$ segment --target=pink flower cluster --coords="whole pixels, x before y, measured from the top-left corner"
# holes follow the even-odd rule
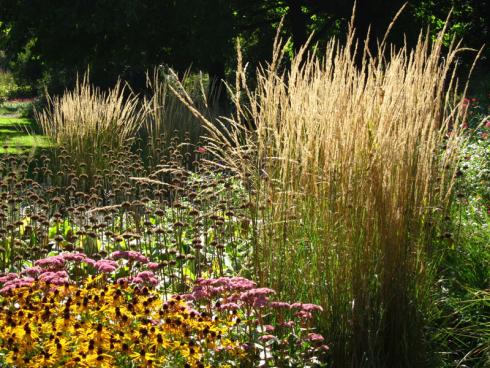
[[[15,273],[8,273],[8,274],[1,277],[0,276],[0,281],[3,285],[2,289],[0,289],[0,293],[5,293],[9,291],[18,287],[26,286],[30,286],[34,280],[33,278],[29,277],[19,278],[19,276]]]
[[[262,308],[268,305],[269,301],[268,295],[274,294],[275,292],[274,290],[267,288],[256,288],[243,292],[239,296],[239,300],[240,300],[254,307]]]
[[[7,273],[9,274],[0,277],[0,283],[6,283],[19,278],[18,274],[14,273]]]
[[[44,271],[43,270],[41,267],[37,266],[33,266],[26,269],[21,272],[21,275],[27,275],[31,277],[35,278],[40,274]]]
[[[305,303],[295,303],[291,305],[291,309],[298,309],[294,316],[305,319],[310,319],[313,317],[312,312],[319,311],[320,313],[324,309],[320,306],[315,304]]]
[[[144,264],[149,262],[148,258],[140,253],[135,251],[116,251],[111,254],[111,258],[115,260],[121,259],[125,259],[129,261],[139,262]]]
[[[146,265],[148,269],[152,270],[156,270],[161,266],[157,263],[153,262],[148,262]]]
[[[268,298],[276,292],[272,289],[263,287],[257,287],[256,283],[241,277],[222,277],[215,279],[198,279],[190,294],[182,295],[188,300],[206,303],[209,309],[213,307],[227,313],[232,310],[234,316],[239,316],[238,321],[244,316],[247,318],[252,318],[252,322],[256,323],[258,327],[253,327],[253,332],[259,331],[257,338],[261,344],[273,340],[280,344],[284,341],[288,341],[286,336],[294,336],[302,342],[307,342],[312,351],[328,351],[328,346],[323,344],[324,336],[311,331],[309,320],[313,318],[313,313],[324,311],[320,305],[309,303],[289,303],[281,301],[272,301]],[[274,315],[277,325],[263,324],[259,328],[259,320],[262,324],[269,315]],[[283,310],[289,312],[296,317],[291,320],[286,319],[289,313],[283,314]]]
[[[2,282],[3,282],[3,287],[0,290],[0,294],[6,293],[9,291],[20,287],[29,286],[35,281],[32,277],[15,278],[11,278],[5,282],[2,281],[3,277],[1,279],[0,277],[0,282]]]
[[[324,341],[324,337],[322,335],[315,333],[309,333],[306,339],[307,341],[316,342],[322,342]]]
[[[34,264],[42,268],[47,269],[56,270],[63,269],[65,264],[65,260],[63,256],[61,255],[55,255],[57,256],[53,256],[37,260]]]
[[[256,283],[242,277],[221,277],[214,279],[204,279],[200,278],[196,280],[195,285],[191,293],[185,296],[189,299],[196,300],[209,299],[219,295],[240,292],[252,289],[256,286]]]
[[[136,276],[132,277],[122,277],[117,279],[116,282],[121,285],[126,284],[130,284],[144,286],[151,286],[156,287],[159,283],[159,282],[155,274],[151,271],[141,271],[143,272],[139,272]]]
[[[157,286],[159,282],[155,274],[151,271],[159,268],[158,263],[148,262],[148,258],[138,252],[132,251],[117,251],[111,254],[112,259],[102,259],[97,261],[80,252],[66,253],[62,253],[35,261],[33,266],[23,270],[20,274],[12,273],[0,277],[1,293],[22,286],[31,285],[33,281],[38,280],[44,281],[49,284],[58,285],[63,285],[70,281],[67,265],[71,262],[85,264],[94,268],[88,272],[93,272],[94,269],[98,272],[107,274],[116,271],[120,265],[116,260],[125,259],[131,262],[138,262],[145,265],[149,270],[139,272],[135,277],[121,278],[119,280],[138,285]]]
[[[139,273],[130,281],[135,284],[149,284],[153,286],[157,286],[159,282],[154,273],[150,271],[144,271]]]
[[[96,261],[86,256],[85,254],[77,252],[72,253],[62,253],[58,255],[45,258],[35,261],[34,265],[44,269],[55,270],[59,270],[64,269],[66,262],[76,262],[80,263],[82,262],[92,266],[96,266]]]
[[[65,271],[60,271],[54,272],[48,271],[40,274],[38,279],[45,282],[49,284],[59,285],[63,285],[69,282],[69,276],[67,272]],[[34,279],[31,280],[34,281]]]
[[[98,261],[95,264],[95,268],[100,272],[106,273],[110,273],[114,271],[118,268],[118,263],[112,260],[103,259]]]
[[[268,307],[274,309],[297,309],[296,316],[307,319],[312,318],[312,313],[316,311],[323,311],[322,307],[318,305],[309,303],[297,303],[291,304],[280,301],[269,301],[270,295],[275,294],[274,290],[267,288],[257,288],[256,283],[242,277],[221,277],[216,279],[198,279],[190,294],[186,294],[185,298],[189,300],[210,300],[217,297],[221,299],[220,308],[223,310],[234,310],[238,309],[243,305],[247,305],[256,308]]]

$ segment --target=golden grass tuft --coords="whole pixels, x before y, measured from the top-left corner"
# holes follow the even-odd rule
[[[140,106],[137,95],[133,94],[123,82],[118,81],[115,86],[107,91],[102,91],[90,84],[88,72],[82,79],[78,79],[73,90],[64,92],[61,96],[47,96],[48,106],[41,111],[36,111],[35,116],[44,134],[51,138],[56,144],[66,149],[73,162],[90,164],[98,168],[107,166],[103,162],[103,154],[110,150],[118,150],[124,147],[129,148],[136,134],[142,125],[145,113]]]
[[[235,88],[232,94],[236,105],[236,116],[218,123],[207,120],[180,89],[173,89],[201,120],[209,135],[209,151],[217,156],[221,164],[240,172],[253,183],[256,195],[252,206],[258,231],[255,246],[255,270],[258,280],[292,299],[312,300],[322,304],[324,312],[320,322],[329,341],[336,366],[402,367],[420,366],[424,348],[422,314],[430,293],[430,265],[428,257],[438,221],[446,212],[450,201],[459,147],[462,116],[455,61],[462,49],[455,43],[444,53],[442,47],[442,33],[434,43],[421,34],[415,49],[397,48],[382,43],[378,54],[372,55],[356,43],[354,31],[351,26],[345,45],[333,38],[327,45],[322,58],[307,53],[307,45],[294,57],[287,72],[279,68],[284,54],[281,41],[276,38],[272,63],[257,70],[257,88],[248,90],[240,54]],[[249,130],[250,122],[257,128]],[[362,61],[356,56],[362,52]]]

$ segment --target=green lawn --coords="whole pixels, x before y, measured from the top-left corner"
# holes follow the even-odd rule
[[[11,127],[18,127],[29,126],[33,123],[32,119],[21,117],[1,116],[0,117],[0,128],[2,128],[6,126],[10,128]]]
[[[47,137],[29,132],[32,131],[33,120],[28,118],[12,116],[12,115],[3,116],[0,116],[0,154],[5,153],[20,153],[26,149],[30,150],[36,147],[49,147],[51,144],[47,138]]]

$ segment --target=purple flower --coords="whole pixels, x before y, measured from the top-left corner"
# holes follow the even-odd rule
[[[302,305],[302,310],[303,310],[307,312],[319,311],[323,311],[323,308],[319,305],[308,303]]]
[[[295,323],[296,322],[289,320],[291,321],[286,321],[282,323],[281,322],[281,326],[290,328],[294,327]]]
[[[137,276],[131,279],[132,283],[137,284],[143,284],[144,282],[144,280],[140,277]]]
[[[255,288],[241,293],[240,298],[243,299],[252,299],[260,297],[264,297],[270,294],[274,294],[275,292],[274,290],[267,288]]]
[[[296,317],[304,319],[310,319],[312,318],[312,314],[309,312],[302,310],[296,313],[295,314]]]
[[[115,259],[113,260],[122,259],[120,258],[125,259],[127,258],[127,252],[125,251],[116,251],[111,254],[111,258]]]
[[[291,305],[291,308],[300,309],[301,309],[306,312],[323,311],[323,308],[319,305],[308,303],[295,303]]]
[[[132,280],[133,283],[138,284],[147,283],[152,285],[153,286],[157,286],[159,282],[153,272],[149,271],[145,271],[138,273]]]
[[[236,310],[240,308],[238,304],[234,303],[224,303],[226,304],[222,304],[220,307],[221,310]]]
[[[131,278],[129,277],[121,277],[116,280],[117,284],[121,285],[128,284],[131,280]]]
[[[24,277],[26,278],[18,279],[13,279],[6,282],[5,281],[4,287],[12,285],[18,285],[22,283],[30,283],[34,282],[34,279],[29,277]]]
[[[214,279],[203,279],[201,278],[197,279],[194,287],[192,293],[196,299],[204,299],[213,297],[217,295],[222,295],[226,293],[235,293],[240,292],[254,288],[256,285],[253,281],[240,277],[222,277]]]
[[[264,341],[268,341],[274,339],[276,339],[276,336],[268,334],[266,335],[264,335],[260,337],[260,340]]]
[[[271,302],[270,305],[271,308],[281,308],[290,309],[291,307],[291,305],[290,304],[286,302],[282,302],[274,301],[275,302]]]
[[[97,262],[93,259],[87,257],[82,261],[85,263],[90,266],[95,267]]]
[[[274,290],[267,288],[256,288],[241,293],[239,299],[242,301],[255,307],[261,308],[267,305],[269,301],[267,295],[274,294],[275,292]]]
[[[35,279],[28,277],[25,278],[21,279],[13,279],[5,283],[2,289],[0,289],[0,293],[5,293],[11,290],[22,287],[27,286],[31,286]]]
[[[35,261],[34,265],[44,268],[54,270],[59,270],[63,268],[64,268],[65,260],[63,256],[61,255],[55,255],[57,256],[52,256],[42,259]]]
[[[324,341],[324,337],[322,335],[315,333],[309,333],[306,338],[307,341],[316,342],[322,342]]]
[[[110,273],[116,270],[118,266],[117,262],[110,260],[103,259],[96,262],[95,267],[99,272],[108,273]]]
[[[122,259],[126,259],[129,261],[136,261],[142,263],[148,263],[148,258],[140,253],[135,251],[116,251],[111,254],[111,257],[115,260]]]
[[[11,280],[17,279],[19,278],[18,274],[14,273],[8,273],[7,275],[0,277],[0,283],[5,283]]]
[[[66,253],[59,255],[64,258],[65,262],[66,261],[80,262],[85,260],[85,258],[87,258],[85,254],[77,252],[73,253]]]
[[[147,267],[151,270],[157,270],[159,268],[159,264],[154,262],[149,262],[147,265]]]
[[[271,325],[264,325],[264,328],[266,332],[270,332],[269,333],[274,331],[275,329],[275,327]]]
[[[39,280],[43,281],[49,284],[60,285],[64,285],[64,284],[69,282],[69,277],[66,271],[62,271],[54,272],[49,271],[43,273],[39,276]]]
[[[32,277],[36,277],[41,273],[44,271],[38,266],[32,266],[34,267],[30,267],[22,271],[21,274],[24,274]]]

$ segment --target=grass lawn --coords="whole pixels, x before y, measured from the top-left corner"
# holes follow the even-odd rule
[[[26,109],[25,102],[19,103],[6,103],[0,106],[0,154],[7,153],[19,153],[26,149],[31,149],[35,147],[49,147],[51,142],[44,136],[32,133],[32,129],[34,121],[32,119],[20,116],[20,112]]]

